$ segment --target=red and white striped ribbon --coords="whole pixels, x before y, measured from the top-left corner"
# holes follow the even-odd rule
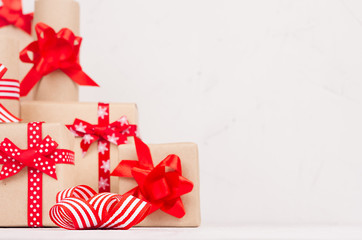
[[[7,69],[3,64],[0,64],[0,99],[17,99],[17,101],[20,97],[20,84],[18,80],[10,79],[2,79],[3,75],[6,73]]]
[[[56,198],[57,202],[50,210],[50,217],[54,223],[60,227],[71,230],[92,229],[121,229],[126,230],[139,223],[148,215],[151,205],[148,203],[130,195],[126,195],[122,196],[114,193],[101,193],[97,194],[93,189],[85,185],[80,185],[75,187],[64,190],[58,193]]]
[[[11,113],[1,104],[0,105],[0,123],[7,123],[18,122],[21,120],[15,116]]]

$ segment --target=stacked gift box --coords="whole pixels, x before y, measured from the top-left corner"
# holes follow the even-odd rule
[[[13,0],[4,0],[0,12],[0,62],[5,64],[0,66],[0,122],[0,168],[0,227],[27,227],[58,226],[70,229],[99,228],[112,228],[127,229],[133,225],[144,226],[193,227],[200,225],[199,174],[197,144],[191,143],[146,144],[139,137],[138,110],[135,103],[118,103],[78,102],[78,86],[99,86],[96,82],[84,72],[79,61],[79,55],[82,39],[79,35],[79,4],[73,0],[35,0],[34,14],[23,14],[21,1]],[[75,214],[83,211],[73,211],[74,205],[90,211],[87,216],[95,214],[94,222],[82,221],[76,222]],[[99,209],[101,199],[107,207]]]

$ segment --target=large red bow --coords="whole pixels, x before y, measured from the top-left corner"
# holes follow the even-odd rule
[[[121,229],[126,230],[142,221],[148,214],[150,208],[150,204],[146,202],[129,195],[122,196],[114,193],[102,193],[98,194],[91,188],[85,185],[80,185],[62,191],[57,194],[57,203],[50,210],[49,214],[52,221],[60,227],[70,230],[93,229]]]
[[[58,145],[50,136],[48,136],[42,140],[39,145],[33,147],[35,148],[23,150],[19,149],[13,142],[6,138],[3,141],[0,145],[0,164],[4,164],[0,173],[0,180],[10,177],[16,174],[20,171],[25,167],[30,167],[38,170],[42,172],[57,180],[55,166],[56,162],[55,159],[60,160],[67,162],[73,162],[73,154],[70,150],[57,149]]]
[[[33,13],[25,14],[23,14],[22,9],[22,1],[20,0],[2,0],[3,4],[0,8],[0,27],[1,27],[9,25],[13,25],[23,30],[29,34],[31,33],[31,24],[33,17]]]
[[[130,124],[125,116],[123,116],[118,120],[106,126],[98,125],[100,124],[94,125],[89,123],[85,121],[79,119],[75,119],[73,125],[67,125],[68,129],[76,136],[82,137],[81,148],[84,154],[87,152],[91,144],[96,141],[100,139],[104,141],[112,143],[118,145],[127,143],[127,137],[136,135],[137,126]],[[106,151],[103,149],[99,149],[99,151]]]
[[[35,64],[33,67],[24,78],[20,86],[20,96],[26,96],[29,92],[42,77],[58,69],[62,71],[66,74],[79,85],[98,86],[98,84],[91,79],[82,69],[79,62],[79,52],[82,38],[74,35],[74,34],[70,29],[64,28],[57,33],[49,26],[43,23],[38,23],[35,28],[37,34],[38,40],[31,43],[24,49],[20,53],[20,58],[23,62]],[[28,51],[33,54],[32,60],[29,56]]]
[[[152,205],[150,212],[151,213],[159,209],[175,217],[182,218],[185,214],[185,210],[180,196],[192,191],[193,187],[193,183],[189,180],[182,176],[181,162],[179,156],[170,154],[155,167],[154,167],[150,151],[147,145],[140,140],[139,138],[135,137],[135,143],[138,160],[122,160],[112,173],[111,176],[129,177],[133,177],[139,185],[126,193],[147,201],[151,203]]]

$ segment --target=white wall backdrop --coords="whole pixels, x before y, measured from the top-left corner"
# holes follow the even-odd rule
[[[203,224],[227,223],[232,224],[362,224],[362,1],[221,1],[214,0],[184,1],[156,0],[152,1],[114,0],[80,0],[81,10],[81,31],[84,38],[81,55],[81,62],[86,72],[102,85],[101,89],[81,88],[81,101],[137,102],[139,108],[141,133],[145,141],[157,143],[166,142],[193,141],[199,144],[200,153]],[[25,8],[30,10],[32,1],[25,0]]]

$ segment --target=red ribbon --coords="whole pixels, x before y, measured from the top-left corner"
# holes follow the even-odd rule
[[[37,34],[38,40],[31,43],[24,49],[20,53],[20,57],[21,61],[34,64],[33,68],[28,73],[24,78],[20,85],[20,95],[25,97],[42,77],[58,69],[62,71],[70,77],[75,82],[80,85],[97,86],[99,85],[91,79],[82,69],[79,62],[79,52],[82,38],[74,35],[74,34],[70,29],[64,28],[57,33],[49,26],[43,23],[38,23],[35,28]],[[29,51],[33,55],[32,60],[29,56]]]
[[[66,125],[73,133],[77,137],[83,137],[80,145],[84,155],[85,155],[92,143],[98,140],[99,181],[99,192],[110,192],[110,143],[118,145],[127,143],[127,136],[135,136],[137,133],[137,126],[130,124],[125,116],[122,117],[118,120],[110,124],[109,121],[109,104],[99,103],[98,106],[98,124],[94,125],[82,120],[76,119],[72,125]]]
[[[180,158],[176,155],[173,154],[169,155],[155,167],[154,167],[150,151],[147,145],[140,140],[139,138],[135,137],[135,143],[138,160],[122,160],[112,173],[111,176],[130,177],[135,179],[138,185],[126,193],[147,201],[152,204],[150,212],[151,213],[159,209],[177,218],[182,218],[185,214],[185,210],[180,196],[192,191],[193,187],[193,183],[189,180],[182,176],[182,171]]]
[[[0,8],[0,27],[11,25],[15,26],[23,30],[29,34],[31,34],[31,24],[33,17],[33,13],[25,14],[23,14],[22,9],[22,1],[20,0],[2,0],[3,4]]]
[[[33,123],[28,123],[28,149],[24,150],[18,148],[13,142],[6,138],[0,144],[0,164],[3,164],[0,174],[0,181],[14,175],[21,171],[24,167],[28,167],[28,226],[33,227],[42,227],[42,172],[57,180],[55,164],[74,164],[74,152],[64,149],[57,149],[58,145],[49,135],[42,139],[42,123],[36,122]]]
[[[2,64],[0,64],[0,99],[12,99],[19,100],[20,96],[19,97],[20,89],[20,85],[18,80],[12,79],[3,79],[3,77],[7,71],[7,68]]]
[[[60,227],[70,230],[97,229],[128,229],[142,221],[148,214],[150,208],[150,204],[146,202],[129,195],[122,196],[117,194],[109,193],[103,193],[97,194],[91,187],[84,185],[80,185],[62,191],[57,194],[57,203],[50,210],[49,215],[53,222]]]

